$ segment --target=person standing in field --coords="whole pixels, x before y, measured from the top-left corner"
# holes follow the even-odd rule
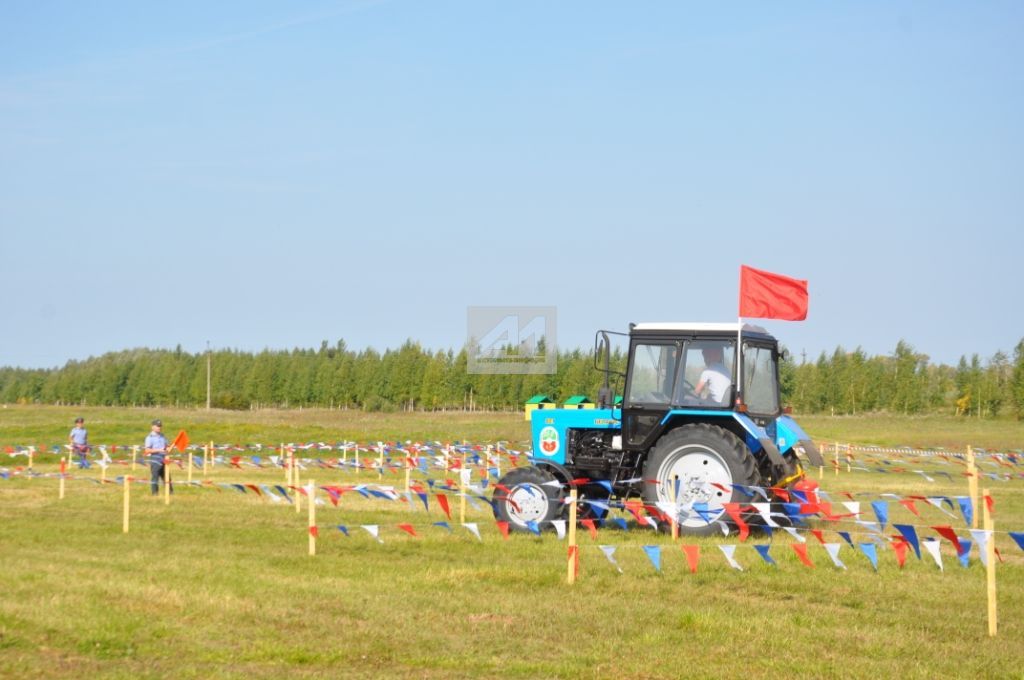
[[[145,439],[144,448],[144,454],[148,457],[151,470],[151,495],[158,495],[161,483],[166,479],[166,455],[168,451],[168,442],[162,432],[162,421],[158,419],[152,421],[151,431]]]
[[[69,440],[73,456],[79,456],[78,465],[83,469],[91,467],[86,457],[90,448],[88,442],[88,433],[84,425],[84,418],[79,417],[75,419],[75,427],[70,431]]]

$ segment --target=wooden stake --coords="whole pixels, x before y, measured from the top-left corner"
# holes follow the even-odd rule
[[[214,442],[210,440],[209,445],[209,464],[211,471],[215,467],[216,463],[215,450]]]
[[[466,499],[468,470],[466,466],[466,456],[463,452],[461,459],[461,465],[459,473],[460,503],[460,523],[464,524],[466,521]]]
[[[59,494],[59,499],[64,499],[65,495],[65,479],[66,461],[65,457],[62,457],[60,464]]]
[[[382,442],[378,442],[378,479],[383,479],[384,457],[384,447]]]
[[[847,464],[847,472],[850,473],[852,472],[852,444],[847,444],[846,452]]]
[[[347,464],[347,448],[348,448],[347,444],[343,444],[342,449],[343,456],[341,462],[341,470],[344,470]]]
[[[839,465],[840,445],[838,441],[835,444],[835,456],[834,460],[835,470],[835,476],[839,476]]]
[[[979,524],[979,517],[980,513],[978,505],[978,472],[972,447],[968,445],[967,450],[967,464],[969,496],[973,511],[972,516],[972,528],[977,529]]]
[[[165,505],[170,505],[171,476],[170,459],[169,454],[165,453],[163,466],[164,470],[164,477]]]
[[[297,491],[300,485],[299,480],[299,470],[294,464],[294,454],[292,460],[292,483],[296,490],[294,494],[295,498],[295,506],[297,515],[301,510],[302,494]]]
[[[406,459],[405,480],[405,492],[407,495],[410,491],[411,483],[411,471],[412,469],[411,460],[407,455]],[[413,504],[410,504],[411,509]]]
[[[123,525],[122,530],[125,534],[129,533],[130,517],[130,485],[133,479],[129,476],[124,476],[123,503]]]
[[[211,448],[210,444],[204,444],[203,469],[203,473],[204,481],[208,474],[209,464],[209,460]]]
[[[674,474],[671,478],[670,499],[673,506],[673,514],[671,520],[671,532],[672,540],[675,541],[679,538],[678,514],[677,499],[677,491],[679,476]]]
[[[33,463],[35,450],[35,446],[29,446],[28,459],[28,469],[31,471],[33,468]]]
[[[574,486],[570,491],[569,519],[568,526],[568,550],[567,581],[569,585],[573,585],[577,579],[578,549],[576,538],[577,510],[577,490]]]
[[[136,469],[136,461],[139,448],[137,444],[132,447],[132,455],[131,470],[133,473]]]
[[[193,452],[189,449],[188,456],[188,462],[187,483],[190,484],[192,483],[193,471]]]
[[[106,465],[102,465],[100,466],[101,474],[101,483],[105,483],[106,481]]]
[[[286,485],[291,485],[290,460],[289,454],[285,450],[284,443],[282,443],[280,449],[280,459],[284,472]]]
[[[982,505],[984,521],[983,527],[988,536],[986,548],[986,555],[987,565],[986,569],[988,616],[988,635],[994,638],[997,634],[997,613],[996,580],[995,570],[996,566],[994,522],[985,499],[989,498],[989,490],[985,488],[982,492]]]
[[[314,532],[316,525],[316,488],[315,481],[310,479],[307,487],[309,496],[308,501],[309,555],[313,557],[316,553],[316,537]]]

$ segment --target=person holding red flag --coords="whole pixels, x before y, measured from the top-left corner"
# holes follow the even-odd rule
[[[151,431],[144,440],[144,453],[148,457],[151,470],[151,495],[158,495],[161,483],[166,479],[166,456],[168,452],[168,442],[162,431],[162,420],[156,419],[151,422]],[[169,490],[173,493],[173,487]]]

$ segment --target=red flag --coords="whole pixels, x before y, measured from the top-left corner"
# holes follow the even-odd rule
[[[598,532],[594,520],[589,518],[580,520],[580,524],[587,528],[592,539],[597,540],[598,536]]]
[[[682,545],[681,547],[685,554],[691,572],[696,574],[699,560],[700,549],[699,545]]]
[[[496,524],[499,529],[505,540],[509,540],[509,523],[506,521],[496,521]]]
[[[901,569],[905,566],[908,545],[907,541],[901,537],[894,537],[895,540],[893,541],[892,546],[894,550],[898,566]]]
[[[744,542],[749,534],[749,527],[746,522],[744,522],[740,513],[740,508],[738,503],[724,503],[722,506],[726,512],[736,525],[739,531],[739,538],[740,542]]]
[[[807,545],[804,543],[795,543],[790,545],[802,563],[809,568],[815,568],[807,553]]]
[[[579,546],[571,545],[573,546],[568,546],[568,560],[572,566],[574,578],[579,576]]]
[[[446,496],[442,494],[434,494],[439,506],[448,518],[450,522],[451,518],[452,519],[449,505],[448,500]]]
[[[313,525],[308,527],[308,531],[311,536],[315,538],[318,538],[319,533],[318,532],[318,527],[315,525]]]
[[[770,318],[797,321],[806,319],[808,306],[808,298],[807,281],[768,272],[741,265],[740,279],[739,316],[749,318]]]
[[[417,533],[415,532],[414,527],[410,524],[397,524],[398,528],[404,531],[413,537],[418,537]]]
[[[947,525],[943,526],[936,526],[930,527],[953,544],[959,557],[964,551],[964,550],[955,531],[950,526]]]
[[[178,433],[172,444],[172,446],[176,448],[181,452],[185,452],[189,444],[189,439],[186,432],[183,430]]]

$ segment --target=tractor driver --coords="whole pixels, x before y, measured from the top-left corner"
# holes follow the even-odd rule
[[[730,373],[724,364],[722,346],[713,346],[702,349],[702,353],[705,365],[694,391],[699,397],[716,405],[725,405],[729,397],[732,381]]]

